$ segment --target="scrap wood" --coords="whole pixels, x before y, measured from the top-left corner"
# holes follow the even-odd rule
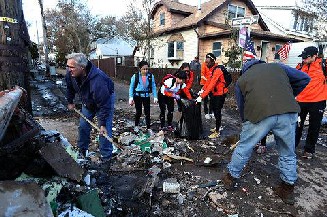
[[[229,149],[226,149],[228,150],[224,152],[223,155],[226,155],[232,152],[236,147],[239,143],[239,141],[229,147]]]
[[[187,143],[187,147],[193,152],[195,152],[193,148],[188,144]]]
[[[193,159],[185,157],[174,155],[170,154],[166,154],[168,157],[176,160],[185,160],[190,162],[194,162]]]
[[[263,207],[261,208],[269,212],[279,214],[283,214],[291,216],[294,216],[295,217],[296,215],[290,212],[284,211],[277,211],[265,208],[266,207]]]

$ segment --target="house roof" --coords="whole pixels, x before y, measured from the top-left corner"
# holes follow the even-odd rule
[[[277,34],[275,34],[269,31],[264,31],[256,29],[252,29],[250,34],[252,35],[250,36],[260,39],[266,39],[266,40],[270,39],[288,42],[288,41],[295,42],[300,42],[303,40],[300,40],[294,37],[285,36]],[[221,37],[227,37],[231,35],[232,31],[233,30],[226,30],[226,31],[215,33],[211,33],[203,35],[199,37],[201,39],[205,39]]]
[[[176,13],[184,14],[185,15],[189,15],[196,12],[197,8],[196,6],[192,6],[187,4],[185,4],[170,0],[161,0],[155,4],[151,12],[151,17],[153,20],[155,14],[160,6],[166,6],[168,10],[168,11]]]
[[[198,26],[199,24],[204,23],[207,19],[209,17],[213,14],[222,9],[223,7],[228,5],[231,1],[232,0],[211,0],[202,4],[201,5],[201,11],[197,10],[197,8],[193,6],[194,9],[192,14],[185,18],[183,20],[173,27],[169,29],[166,29],[156,32],[156,34],[165,33],[194,26]],[[153,12],[157,12],[156,11],[159,6],[165,5],[168,9],[169,11],[169,4],[167,4],[167,2],[172,3],[174,3],[174,7],[175,6],[179,4],[181,5],[180,9],[181,7],[186,5],[177,2],[173,2],[168,0],[161,0],[156,4],[154,8],[156,8]],[[255,15],[260,13],[258,11],[251,0],[245,0],[245,4],[249,7],[250,11]],[[259,19],[259,24],[263,30],[268,31],[270,31],[268,27],[261,17]]]
[[[97,44],[97,49],[96,47],[97,52],[99,52],[104,56],[113,56],[117,55],[124,56],[128,56],[133,54],[133,51],[134,47],[127,43],[127,42],[120,38],[112,38],[105,44]]]

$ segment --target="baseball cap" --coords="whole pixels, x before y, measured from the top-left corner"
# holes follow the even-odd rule
[[[310,56],[317,55],[318,53],[318,49],[314,46],[310,46],[305,48],[304,49],[300,55],[297,57],[302,57],[302,59],[305,59]]]

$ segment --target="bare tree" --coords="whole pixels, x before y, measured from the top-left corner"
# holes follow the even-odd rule
[[[326,40],[327,38],[327,0],[302,0],[302,4],[303,10],[304,10],[311,13],[317,17],[318,18],[314,20],[313,27],[314,28],[316,33],[316,37],[320,39],[321,40]]]
[[[82,52],[86,54],[90,53],[90,48],[91,42],[99,38],[105,37],[112,34],[112,31],[108,31],[111,24],[108,20],[110,20],[109,18],[103,19],[99,21],[97,17],[92,15],[86,4],[76,1],[68,3],[62,0],[58,3],[57,8],[46,11],[45,15],[48,29],[47,34],[50,46],[49,46],[53,51],[57,53],[57,62],[65,62],[65,54],[72,52]],[[102,24],[98,23],[102,22]]]
[[[151,40],[153,33],[152,31],[151,12],[155,2],[155,0],[142,0],[142,8],[136,8],[134,2],[130,2],[128,7],[128,11],[121,19],[117,21],[117,31],[120,36],[121,37],[128,41],[134,42],[138,46],[144,47],[148,61],[150,61]]]

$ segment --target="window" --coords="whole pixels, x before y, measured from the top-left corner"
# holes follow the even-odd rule
[[[221,42],[214,42],[213,44],[212,53],[217,57],[219,57],[221,54]]]
[[[274,59],[279,60],[280,60],[280,55],[277,53],[282,46],[278,44],[276,44],[275,47],[275,54]]]
[[[153,59],[154,59],[154,48],[152,47],[150,47],[150,58]]]
[[[164,26],[165,24],[165,13],[160,13],[160,26]]]
[[[184,43],[180,41],[175,41],[173,42],[168,42],[168,59],[179,59],[177,60],[183,59],[184,53]]]
[[[245,15],[245,8],[243,7],[238,6],[234,5],[228,5],[228,19],[231,19],[240,17],[244,17]]]

